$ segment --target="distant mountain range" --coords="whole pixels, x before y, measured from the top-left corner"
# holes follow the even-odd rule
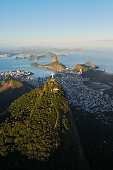
[[[16,59],[21,59],[21,56],[28,56],[23,58],[26,59],[30,59],[34,58],[34,59],[38,57],[40,58],[41,57],[51,58],[55,56],[56,54],[59,57],[64,57],[66,55],[71,54],[77,52],[82,52],[87,53],[91,51],[88,50],[79,48],[71,49],[65,49],[53,48],[49,49],[51,48],[47,49],[32,48],[33,49],[29,48],[22,48],[13,50],[10,49],[5,51],[3,48],[3,52],[1,48],[0,50],[0,57],[8,57],[15,56],[17,55]]]
[[[41,58],[52,58],[56,56],[57,56],[57,55],[53,53],[48,52],[46,53],[41,53],[32,55],[28,55],[28,57],[22,57],[21,58],[22,54],[20,56],[16,56],[15,59],[24,59],[35,60],[39,60]]]

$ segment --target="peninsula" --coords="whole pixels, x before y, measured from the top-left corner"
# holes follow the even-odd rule
[[[42,65],[35,63],[31,63],[31,66],[34,66],[40,68],[44,68],[53,70],[58,72],[64,70],[66,68],[63,64],[59,62],[57,57],[56,55],[53,59],[52,63],[46,64],[47,65]]]
[[[88,61],[88,62],[83,63],[85,64],[77,64],[73,69],[73,71],[78,71],[82,70],[82,72],[86,72],[90,69],[98,69],[99,67],[93,63]]]

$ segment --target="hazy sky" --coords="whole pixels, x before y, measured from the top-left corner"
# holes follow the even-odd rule
[[[56,46],[89,47],[113,47],[113,0],[0,0],[0,44],[19,45],[39,45]]]

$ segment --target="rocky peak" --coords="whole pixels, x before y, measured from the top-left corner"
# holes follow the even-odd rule
[[[56,55],[55,57],[54,57],[52,62],[58,62],[58,59]]]

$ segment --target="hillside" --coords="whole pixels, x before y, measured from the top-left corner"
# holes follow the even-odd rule
[[[113,82],[113,75],[112,74],[108,74],[104,71],[98,70],[92,70],[88,71],[82,74],[84,75],[81,76],[86,77],[87,77],[91,80],[89,81],[94,81],[107,84],[112,86]]]
[[[83,72],[85,72],[89,70],[90,69],[86,66],[81,64],[77,64],[73,70],[74,71],[80,71],[81,68]]]
[[[3,125],[3,127],[9,125],[5,135],[10,136],[10,132],[12,134],[11,135],[15,136],[14,145],[15,149],[25,154],[29,157],[31,158],[42,159],[48,159],[50,155],[50,151],[54,151],[56,147],[60,145],[61,140],[59,135],[63,132],[63,133],[68,129],[68,125],[66,122],[66,113],[69,110],[67,102],[63,94],[63,92],[60,86],[54,82],[48,82],[48,84],[46,83],[43,91],[40,89],[36,89],[32,92],[29,93],[14,101],[9,108],[9,111],[10,119],[7,119]],[[18,132],[21,136],[21,141],[20,141],[20,137],[15,133],[14,129],[16,128],[19,127]],[[62,128],[63,126],[65,127],[61,129],[61,125],[60,120],[61,119],[60,110],[62,110]],[[6,146],[6,150],[2,150],[1,154],[3,155],[7,153],[8,151]],[[59,88],[59,93],[53,92],[54,88]],[[19,142],[22,142],[24,146],[17,146]],[[34,144],[29,144],[30,139],[32,139],[33,143]],[[43,145],[39,143],[40,139],[42,141],[43,139]],[[38,155],[36,151],[36,150],[38,149]],[[23,135],[27,134],[27,136],[26,137]],[[24,143],[28,142],[28,144],[24,144]],[[13,128],[11,124],[13,123]],[[28,141],[27,142],[28,137],[29,139]],[[38,134],[38,139],[37,137]],[[27,147],[29,146],[30,148]],[[6,124],[7,121],[7,125]]]
[[[7,112],[10,117],[5,120],[1,125],[0,130],[0,157],[1,169],[5,167],[5,169],[12,169],[12,168],[16,169],[20,168],[21,169],[27,169],[29,170],[39,168],[40,170],[46,167],[46,169],[72,169],[76,168],[78,170],[83,170],[87,169],[88,170],[88,166],[84,157],[77,134],[77,131],[74,124],[73,120],[72,115],[69,108],[68,103],[65,97],[65,93],[61,85],[57,83],[55,79],[49,79],[47,83],[45,83],[43,90],[37,88],[31,92],[27,93],[16,100],[11,104]]]
[[[51,70],[57,71],[61,71],[65,69],[65,67],[62,63],[58,62],[52,62],[52,63],[45,65],[44,64],[44,68],[53,69]]]
[[[10,80],[2,82],[1,81],[2,87],[0,89],[0,112],[4,111],[4,109],[6,109],[11,103],[12,102],[17,98],[24,94],[25,93],[30,91],[33,87],[29,86],[29,84],[23,82],[22,84],[21,82],[16,80],[10,79]]]
[[[23,87],[23,84],[20,82],[16,80],[10,79],[12,80],[10,80],[3,85],[0,89],[0,93],[1,93],[9,89],[9,88],[16,89],[14,88],[19,88]]]
[[[89,62],[85,62],[85,64],[77,64],[73,69],[73,71],[78,71],[82,70],[82,72],[86,72],[90,69],[98,69],[99,67],[93,63],[88,61]]]

